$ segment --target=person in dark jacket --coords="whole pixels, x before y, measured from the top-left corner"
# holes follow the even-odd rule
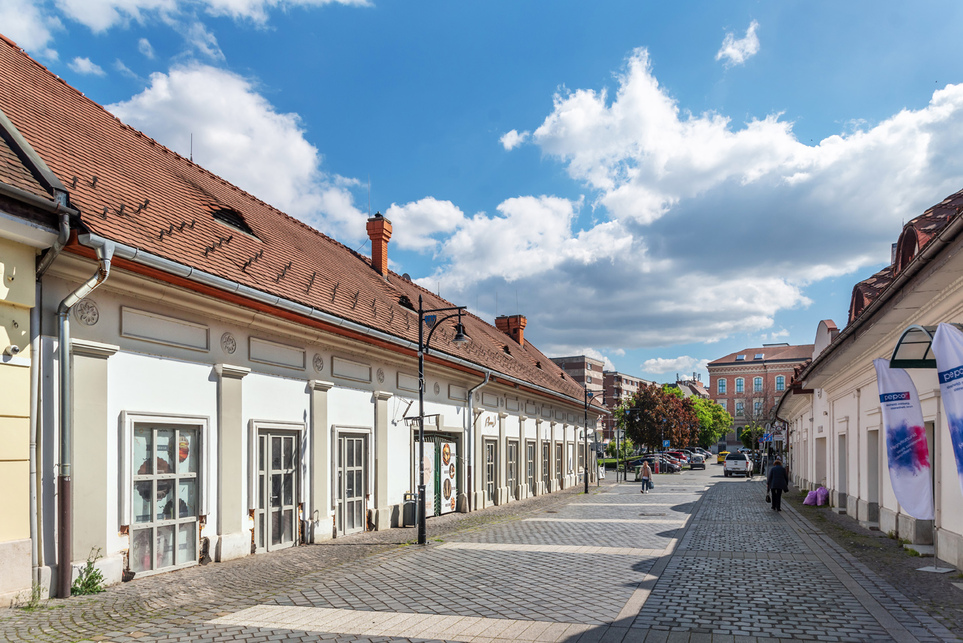
[[[777,458],[767,472],[767,489],[770,493],[771,497],[772,509],[776,511],[781,511],[781,497],[783,492],[789,490],[789,485],[788,474],[786,470],[782,465],[781,461]]]

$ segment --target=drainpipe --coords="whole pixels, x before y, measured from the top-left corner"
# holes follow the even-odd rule
[[[35,286],[35,303],[30,312],[30,433],[29,456],[29,498],[32,580],[39,587],[41,583],[40,568],[42,564],[41,532],[40,523],[40,504],[38,500],[38,462],[37,449],[41,411],[40,404],[40,388],[42,363],[40,338],[42,334],[41,321],[42,295],[42,277],[66,244],[69,237],[70,226],[68,212],[63,212],[60,217],[58,238],[41,260],[37,268]],[[55,195],[59,203],[66,200],[66,193],[57,192]]]
[[[475,392],[490,383],[491,371],[486,371],[485,379],[480,383],[468,391],[468,424],[466,438],[468,456],[467,479],[468,492],[467,494],[469,511],[472,511],[472,500],[474,492],[473,485],[474,443],[474,427],[473,398]]]
[[[100,286],[109,276],[110,262],[114,252],[114,244],[108,240],[95,248],[100,265],[96,273],[60,303],[58,310],[58,332],[60,403],[60,462],[58,480],[58,494],[59,502],[58,513],[59,535],[58,558],[58,593],[61,598],[68,598],[71,594],[72,572],[71,531],[72,521],[71,488],[72,435],[69,315],[71,308]]]

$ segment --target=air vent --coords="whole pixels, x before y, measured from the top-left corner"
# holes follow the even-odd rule
[[[244,219],[240,212],[227,208],[222,208],[213,211],[212,214],[215,219],[227,225],[251,236],[257,236]]]
[[[540,369],[542,369],[542,365],[540,361],[536,361],[535,366]]]
[[[399,304],[403,307],[408,309],[414,311],[416,310],[413,305],[412,301],[410,299],[407,295],[401,295],[399,298]]]
[[[503,347],[503,352],[508,355],[511,355],[511,352],[509,346],[505,345]]]

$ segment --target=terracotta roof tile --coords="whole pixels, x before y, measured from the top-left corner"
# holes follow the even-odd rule
[[[814,344],[806,345],[775,345],[760,347],[746,348],[709,362],[709,366],[727,364],[744,364],[761,363],[785,360],[801,360],[811,358]],[[765,358],[758,360],[754,359],[756,354],[762,354]],[[745,355],[744,360],[737,360],[738,355]]]
[[[69,190],[71,205],[80,210],[82,223],[96,234],[218,276],[416,342],[417,317],[398,303],[403,294],[415,304],[421,294],[429,307],[447,307],[453,305],[393,273],[383,280],[370,266],[365,257],[229,183],[123,123],[4,39],[0,44],[0,107]],[[438,329],[432,347],[448,353],[465,356],[476,364],[581,400],[582,388],[562,375],[562,370],[527,341],[524,347],[471,314],[464,321],[472,341],[463,352],[448,343],[453,334],[447,329]],[[237,211],[254,233],[252,237],[215,219],[212,212],[221,207]],[[508,344],[511,356],[502,350]]]

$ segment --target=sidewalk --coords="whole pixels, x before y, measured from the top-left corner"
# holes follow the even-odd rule
[[[208,641],[374,641],[634,641],[749,642],[785,639],[835,641],[961,641],[833,543],[787,505],[778,515],[760,499],[764,491],[761,480],[724,479],[716,466],[707,470],[657,477],[653,493],[641,495],[638,483],[606,484],[586,496],[571,492],[465,516],[429,521],[430,546],[398,546],[408,534],[392,531],[136,581],[97,596],[54,602],[63,606],[31,613],[16,611],[0,613],[0,638],[11,640]]]

